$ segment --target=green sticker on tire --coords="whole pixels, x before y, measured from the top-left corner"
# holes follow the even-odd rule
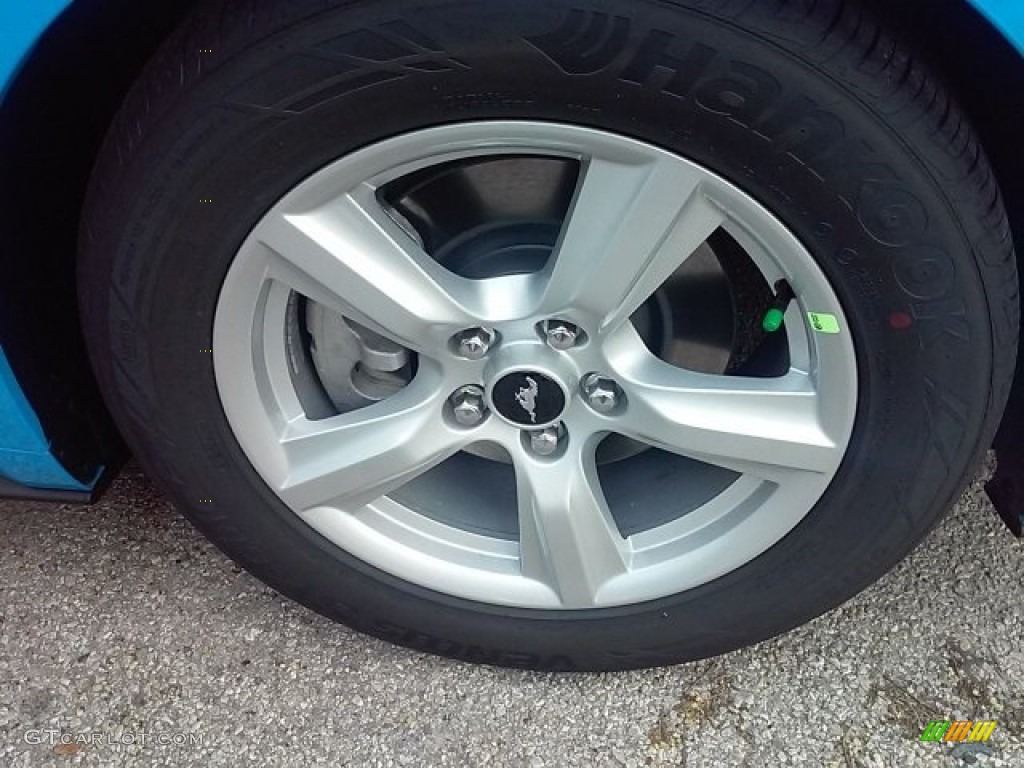
[[[840,326],[837,317],[831,314],[809,312],[808,316],[811,326],[816,332],[826,334],[837,334],[841,332]]]

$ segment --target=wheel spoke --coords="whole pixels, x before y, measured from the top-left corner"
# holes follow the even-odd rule
[[[423,352],[458,329],[474,325],[474,315],[465,305],[473,302],[473,285],[443,269],[385,214],[370,196],[345,195],[313,210],[265,218],[253,234],[279,258],[271,259],[270,274],[304,295],[389,336],[410,348]]]
[[[628,570],[629,551],[612,518],[598,480],[595,459],[595,444],[580,446],[569,445],[567,454],[557,461],[549,462],[538,460],[522,449],[515,454],[520,532],[520,559],[523,576],[547,583],[559,596],[564,608],[592,607],[602,584]]]
[[[392,491],[453,455],[466,444],[466,436],[446,425],[442,415],[444,397],[415,383],[380,403],[321,421],[300,418],[285,426],[280,443],[284,460],[278,492],[289,506],[303,511],[329,503],[351,511]]]
[[[796,371],[779,378],[750,378],[719,376],[683,371],[651,358],[626,383],[628,407],[617,429],[629,437],[678,454],[779,483],[796,473],[827,473],[835,470],[843,450],[831,439],[822,417],[820,399],[807,375]]]
[[[599,328],[609,333],[631,316],[646,300],[725,220],[722,211],[705,196],[700,174],[681,162],[650,159],[646,162],[592,158],[587,164],[558,246],[541,311],[555,315],[570,307],[597,318]]]

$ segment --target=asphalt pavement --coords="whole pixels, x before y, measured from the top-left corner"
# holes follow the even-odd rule
[[[1024,767],[1024,547],[1001,526],[977,482],[923,546],[882,581],[839,609],[785,636],[720,658],[671,668],[616,674],[537,674],[462,664],[416,653],[356,634],[290,602],[237,568],[189,526],[137,467],[129,466],[98,505],[90,507],[21,502],[0,502],[0,767],[69,766],[448,766],[611,767],[626,766],[810,766],[860,768],[975,765]],[[990,742],[974,745],[920,742],[929,720],[996,720]]]

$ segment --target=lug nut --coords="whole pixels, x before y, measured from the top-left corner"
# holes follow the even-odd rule
[[[454,418],[460,425],[469,427],[478,425],[483,420],[486,413],[483,390],[477,386],[471,385],[460,388],[452,395],[450,400],[452,405]]]
[[[555,452],[558,446],[560,434],[557,426],[553,426],[542,430],[530,433],[530,441],[531,449],[537,454],[543,456],[548,456]]]
[[[578,327],[571,323],[560,320],[550,320],[545,323],[544,330],[546,340],[549,346],[558,351],[564,351],[570,349],[577,344],[580,336],[580,331]]]
[[[585,377],[582,383],[582,388],[588,404],[594,411],[604,414],[615,410],[622,399],[621,391],[616,383],[612,379],[593,373]]]
[[[455,339],[459,355],[470,360],[480,360],[485,356],[493,344],[495,339],[494,332],[484,328],[475,328],[464,331],[457,335]]]

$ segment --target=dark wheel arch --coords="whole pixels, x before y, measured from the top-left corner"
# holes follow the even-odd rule
[[[74,478],[90,484],[100,466],[115,467],[124,455],[121,441],[98,394],[87,362],[79,323],[74,284],[77,229],[86,186],[98,149],[114,114],[141,67],[192,3],[169,0],[135,3],[128,0],[79,0],[60,16],[40,40],[0,104],[0,197],[5,215],[0,220],[0,272],[0,345],[42,426],[56,457]],[[69,494],[20,487],[0,488],[0,496],[87,501],[95,494]]]

